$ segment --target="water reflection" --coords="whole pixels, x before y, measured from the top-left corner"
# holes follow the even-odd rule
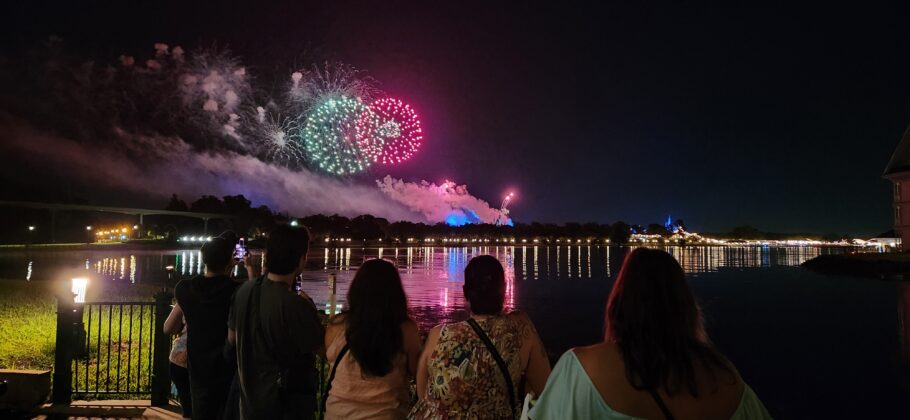
[[[579,279],[586,281],[605,281],[615,274],[625,255],[631,248],[573,244],[558,246],[504,246],[444,247],[422,246],[395,248],[393,252],[385,248],[362,249],[355,252],[350,248],[329,248],[320,250],[319,273],[311,272],[305,274],[304,290],[319,303],[327,301],[328,297],[326,277],[328,273],[338,273],[338,302],[344,304],[344,295],[353,273],[363,260],[373,258],[386,258],[398,264],[412,307],[422,311],[441,311],[443,315],[465,308],[462,288],[464,267],[474,255],[491,254],[501,261],[506,273],[506,308],[515,308],[521,281],[542,279],[546,280]],[[761,247],[751,246],[735,247],[689,246],[689,247],[663,247],[677,259],[687,273],[699,273],[730,269],[755,268],[779,266],[794,266],[821,254],[845,252],[845,248],[777,247]]]
[[[504,264],[508,281],[507,306],[512,307],[520,290],[518,283],[527,280],[549,280],[578,279],[586,281],[604,280],[614,276],[626,253],[633,248],[573,244],[555,246],[521,245],[517,248],[513,246],[426,246],[356,249],[349,247],[314,249],[308,271],[304,273],[305,285],[314,297],[323,295],[319,283],[324,283],[329,273],[338,273],[340,294],[346,293],[347,283],[364,259],[385,258],[395,262],[400,268],[414,305],[460,308],[463,300],[461,289],[464,267],[474,255],[491,254]],[[162,281],[166,277],[164,266],[171,265],[178,267],[179,278],[202,274],[204,267],[200,250],[167,251],[36,253],[25,255],[0,255],[0,278],[21,278],[24,267],[26,281],[52,279],[62,268],[85,267],[95,272],[100,278],[117,281],[128,279],[130,283]],[[794,266],[821,254],[847,252],[848,248],[743,246],[739,247],[699,246],[674,247],[662,247],[675,257],[687,273],[699,273],[730,269]],[[254,264],[265,262],[254,252]]]
[[[663,248],[677,258],[686,273],[712,272],[724,268],[749,268],[779,266],[797,266],[809,259],[823,254],[838,253],[843,253],[845,248],[799,247],[794,246],[789,247],[750,246],[736,247],[701,246],[691,246],[689,247],[669,247]]]

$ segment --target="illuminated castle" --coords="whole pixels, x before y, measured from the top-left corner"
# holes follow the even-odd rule
[[[884,172],[883,177],[889,180],[893,183],[893,214],[895,235],[901,239],[901,243],[906,243],[910,244],[910,127],[908,127],[893,154]]]

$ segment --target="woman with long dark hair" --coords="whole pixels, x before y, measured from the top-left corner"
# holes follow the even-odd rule
[[[333,373],[326,403],[325,419],[401,419],[407,415],[409,398],[409,376],[413,378],[421,349],[417,325],[408,315],[407,300],[398,271],[392,263],[378,258],[363,263],[350,284],[347,296],[348,309],[329,321],[325,337],[326,354]]]
[[[659,250],[638,248],[628,254],[607,302],[604,342],[589,347],[575,348],[565,353],[554,368],[543,393],[530,415],[534,420],[580,418],[626,419],[632,418],[659,419],[764,419],[771,417],[754,392],[745,384],[733,365],[714,347],[705,331],[700,310],[687,284],[682,268],[670,254]]]

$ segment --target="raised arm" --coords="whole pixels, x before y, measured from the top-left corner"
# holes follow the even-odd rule
[[[163,333],[170,335],[176,335],[180,333],[183,329],[183,313],[181,308],[179,304],[175,304],[167,318],[164,324],[163,329]]]
[[[244,257],[243,262],[244,267],[247,272],[249,279],[254,279],[259,276],[258,269],[253,265],[252,260],[252,255],[248,252],[246,256]]]

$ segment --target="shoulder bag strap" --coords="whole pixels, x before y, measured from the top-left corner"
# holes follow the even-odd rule
[[[338,354],[331,370],[321,402],[322,413],[325,413],[326,406],[329,393],[332,387],[333,380],[334,380],[339,363],[349,350],[349,346],[346,342],[345,344],[341,349]]]
[[[260,309],[261,305],[261,289],[264,281],[267,281],[264,274],[256,280],[251,291],[247,308],[248,314],[247,320],[250,328],[256,331],[256,335],[266,348],[269,348],[274,361],[283,371],[284,367],[283,361],[277,356],[276,351],[270,343],[264,333],[262,322]],[[279,384],[280,387],[285,384]]]
[[[674,420],[672,413],[659,395],[654,388],[648,387],[647,390],[648,392],[657,404],[658,405],[666,420]]]
[[[505,380],[508,392],[509,400],[509,405],[512,412],[512,418],[515,419],[515,407],[517,403],[512,379],[506,364],[490,339],[487,335],[473,318],[469,318],[467,321],[474,331],[485,345],[497,364]]]

